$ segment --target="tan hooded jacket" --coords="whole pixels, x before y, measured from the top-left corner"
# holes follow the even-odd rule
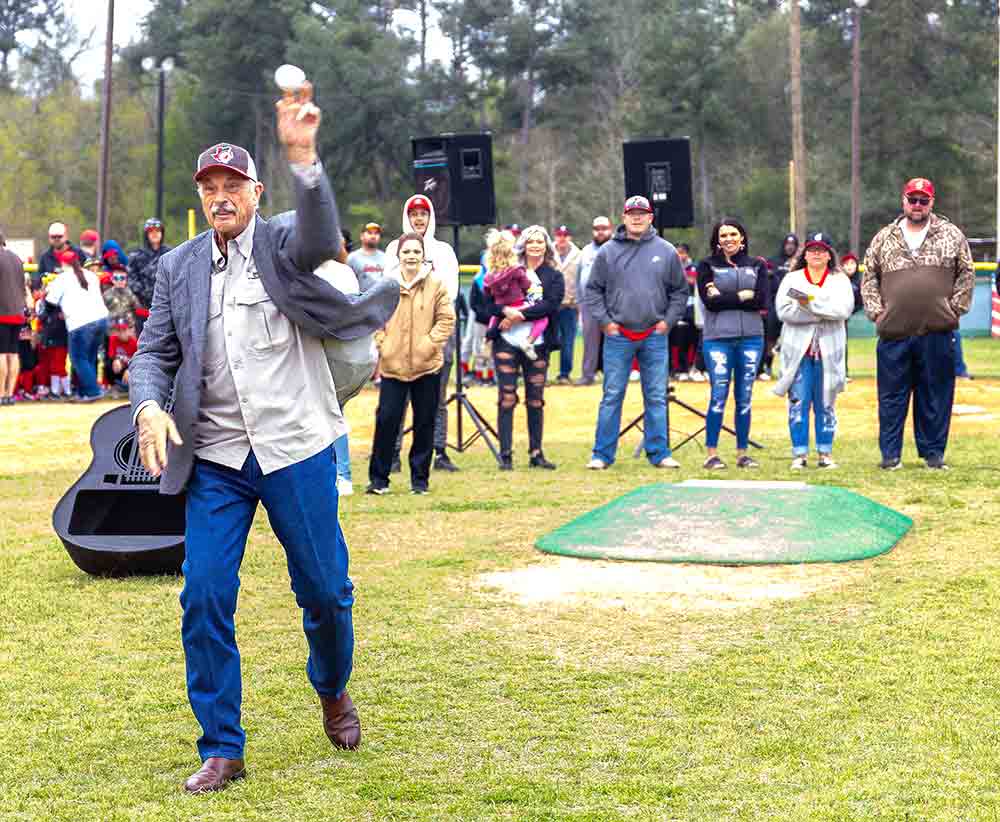
[[[444,365],[443,350],[454,329],[455,313],[447,287],[433,274],[431,264],[425,263],[416,279],[409,283],[404,281],[398,267],[385,274],[394,277],[400,284],[400,303],[384,329],[375,334],[375,341],[380,354],[380,370],[383,376],[406,382],[411,382],[441,369]]]

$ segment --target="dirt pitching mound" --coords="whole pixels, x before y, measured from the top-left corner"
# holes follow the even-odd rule
[[[530,607],[591,605],[596,607],[632,610],[642,613],[676,610],[710,611],[756,607],[779,601],[792,600],[818,592],[835,589],[855,580],[864,572],[861,568],[842,565],[746,566],[739,567],[674,564],[627,563],[564,558],[554,558],[519,569],[482,574],[478,579],[478,590],[491,595],[512,598],[519,604]]]

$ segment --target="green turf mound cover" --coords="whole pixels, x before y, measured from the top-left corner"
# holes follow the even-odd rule
[[[911,518],[843,488],[777,482],[689,481],[677,484],[658,484],[641,487],[556,529],[538,540],[535,546],[543,552],[584,558],[670,562],[747,564],[839,562],[869,558],[889,551],[912,527]]]

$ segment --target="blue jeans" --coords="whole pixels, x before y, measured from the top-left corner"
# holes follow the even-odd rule
[[[576,307],[561,307],[556,317],[561,340],[559,377],[569,377],[573,367],[574,351],[577,334],[578,311]]]
[[[735,423],[737,450],[745,450],[748,446],[751,422],[752,391],[764,345],[764,337],[737,337],[722,339],[704,340],[703,353],[711,384],[711,396],[706,418],[706,448],[717,448],[722,425],[725,406],[728,398],[731,382],[735,383],[734,391],[736,408]]]
[[[212,757],[243,758],[245,735],[240,722],[242,690],[240,660],[234,625],[241,562],[258,502],[263,503],[273,530],[286,553],[291,585],[303,614],[303,626],[309,647],[307,674],[317,693],[336,698],[343,692],[351,672],[354,640],[352,618],[353,586],[348,576],[348,552],[337,517],[338,501],[332,450],[329,446],[316,455],[264,476],[252,451],[239,471],[211,462],[196,459],[187,489],[184,576],[182,596],[182,641],[185,653],[189,701],[203,732],[197,744],[202,760]]]
[[[644,406],[644,445],[648,459],[654,465],[671,455],[668,440],[668,414],[666,398],[668,353],[667,334],[653,333],[644,340],[632,341],[621,335],[605,336],[603,358],[603,395],[599,408],[593,456],[608,465],[614,463],[621,423],[622,407],[627,387],[633,356],[638,358]]]
[[[349,444],[348,435],[344,434],[333,442],[333,449],[336,466],[336,476],[348,482],[352,482],[352,475],[350,461]]]
[[[952,332],[945,331],[893,340],[879,340],[877,347],[877,382],[879,409],[879,444],[883,459],[889,460],[901,457],[904,427],[912,394],[913,400],[913,430],[919,456],[924,459],[944,456],[949,433],[955,385],[955,346]]]
[[[823,403],[823,361],[804,356],[801,361],[788,395],[788,410],[789,430],[794,456],[806,456],[809,450],[809,414],[811,405],[815,418],[815,429],[816,451],[821,454],[831,454],[837,422],[834,406],[825,407]]]
[[[107,338],[107,319],[102,319],[89,323],[68,333],[68,348],[73,370],[77,376],[80,396],[85,397],[100,396],[101,390],[97,381],[97,359],[101,343]]]

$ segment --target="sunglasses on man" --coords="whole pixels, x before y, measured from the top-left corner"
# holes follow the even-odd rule
[[[907,200],[910,205],[914,205],[927,206],[930,204],[930,199],[926,197],[912,196],[907,196]]]

